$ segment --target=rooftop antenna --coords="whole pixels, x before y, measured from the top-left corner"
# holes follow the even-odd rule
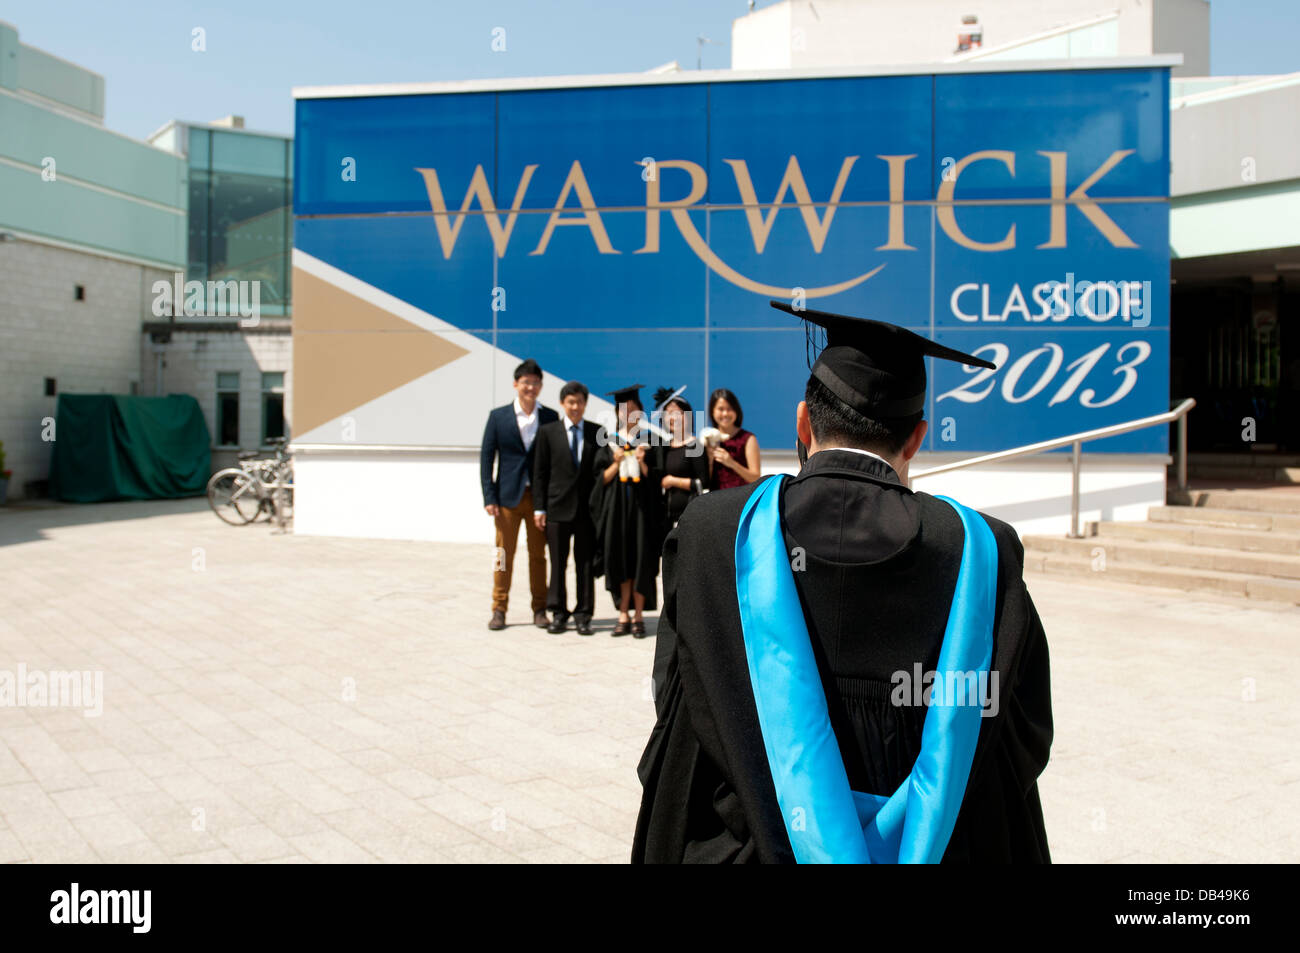
[[[728,44],[718,41],[714,41],[702,34],[697,37],[697,70],[702,69],[702,52],[703,46],[707,44],[712,45],[726,46]]]

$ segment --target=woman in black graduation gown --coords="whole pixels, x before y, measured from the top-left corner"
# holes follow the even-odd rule
[[[642,611],[657,609],[657,582],[659,555],[663,537],[659,480],[649,458],[650,449],[637,427],[644,412],[638,393],[641,384],[609,393],[618,403],[618,434],[611,434],[608,442],[598,450],[592,466],[597,479],[589,501],[597,536],[594,564],[594,575],[603,577],[620,615],[613,636],[631,634],[640,639],[647,634]],[[620,464],[626,454],[634,463],[632,475],[620,474]]]
[[[703,488],[709,486],[710,466],[708,451],[694,437],[691,424],[692,408],[684,398],[667,388],[660,388],[654,395],[657,408],[661,414],[662,428],[672,435],[671,443],[660,441],[652,448],[651,467],[659,475],[659,484],[663,492],[664,512],[664,531],[669,531],[676,525],[687,505]]]

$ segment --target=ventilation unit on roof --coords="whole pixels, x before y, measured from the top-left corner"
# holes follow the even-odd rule
[[[958,30],[957,53],[967,52],[982,47],[982,28],[976,15],[964,15],[960,26]]]

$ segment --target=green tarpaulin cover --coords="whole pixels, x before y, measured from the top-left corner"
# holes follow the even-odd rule
[[[209,432],[197,399],[186,394],[157,397],[63,394],[58,397],[50,476],[50,495],[56,499],[74,502],[94,502],[129,499],[177,498],[204,494],[211,471]]]

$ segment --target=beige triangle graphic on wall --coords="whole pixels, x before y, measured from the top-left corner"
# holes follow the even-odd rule
[[[462,347],[297,267],[293,271],[293,428],[296,433],[306,433],[469,353]]]

